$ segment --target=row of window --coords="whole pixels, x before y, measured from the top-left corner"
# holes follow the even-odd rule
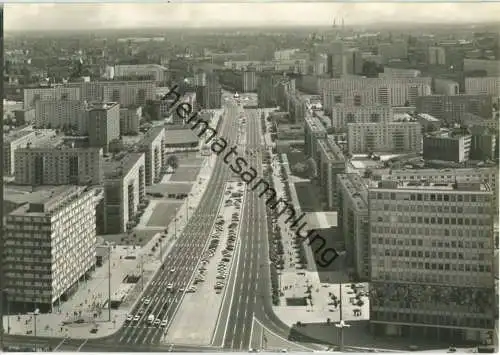
[[[491,216],[487,215],[484,217],[471,218],[441,217],[431,217],[413,216],[401,215],[387,214],[385,215],[376,217],[376,221],[382,223],[391,223],[391,224],[396,222],[400,223],[427,224],[450,225],[463,225],[467,226],[472,225],[472,226],[481,225],[486,226],[491,224]]]
[[[401,237],[413,235],[424,236],[439,236],[448,235],[468,238],[473,237],[488,238],[490,235],[490,228],[482,228],[480,229],[476,228],[472,229],[466,228],[452,228],[448,229],[430,228],[426,228],[420,227],[416,228],[412,227],[410,228],[382,226],[372,226],[370,229],[372,233],[385,234],[392,234],[397,235]],[[372,234],[372,238],[377,237]]]
[[[440,205],[424,205],[420,204],[416,205],[402,204],[383,204],[383,210],[386,211],[408,212],[431,213],[460,213],[475,214],[490,213],[491,209],[491,206],[476,206],[472,205],[466,206],[459,206],[446,204]],[[373,203],[372,205],[375,209],[377,208],[381,208],[382,203]]]
[[[486,260],[486,254],[482,253],[472,253],[450,252],[437,252],[408,250],[394,249],[387,249],[383,250],[374,248],[372,250],[372,257],[381,256],[390,257],[423,258],[425,257],[430,258],[435,258],[440,254],[442,259],[457,260]]]
[[[384,237],[372,237],[372,243],[382,245],[395,245],[404,246],[402,245],[410,246],[432,246],[432,248],[453,248],[478,249],[483,249],[487,246],[485,242],[467,241],[440,241],[432,240],[429,244],[429,240],[425,240],[425,244],[423,239],[407,239]],[[432,253],[431,254],[433,258],[436,253],[440,258],[450,253],[448,252],[436,252],[432,252],[426,251],[424,256],[429,257],[428,253]]]
[[[425,201],[448,202],[490,202],[491,200],[490,196],[485,195],[463,194],[445,194],[447,193],[439,194],[424,194],[416,193],[408,194],[391,192],[370,192],[370,199],[375,200],[408,200],[408,195],[410,201]]]
[[[491,266],[483,264],[471,264],[473,265],[465,264],[434,263],[424,262],[411,262],[399,260],[391,260],[391,268],[405,268],[410,265],[412,269],[429,270],[459,271],[474,272],[491,272]],[[379,262],[379,266],[383,265]],[[381,260],[382,262],[385,260]]]

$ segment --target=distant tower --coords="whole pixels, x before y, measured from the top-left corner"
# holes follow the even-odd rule
[[[342,18],[342,30],[343,32],[345,28],[344,27],[344,18]]]

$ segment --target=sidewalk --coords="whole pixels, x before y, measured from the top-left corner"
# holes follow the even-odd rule
[[[112,247],[110,258],[93,272],[90,280],[82,282],[76,293],[72,295],[68,301],[56,306],[55,312],[50,314],[41,314],[36,317],[36,335],[49,337],[98,338],[110,335],[117,331],[125,321],[127,313],[131,310],[150,281],[173,246],[175,241],[174,237],[161,238],[162,233],[156,233],[144,247],[120,246]],[[193,185],[192,196],[183,202],[183,206],[188,203],[190,208],[194,209],[198,204],[207,186],[212,170],[214,156],[209,156],[199,173],[197,183]],[[32,315],[12,315],[3,317],[4,329],[8,329],[10,334],[24,335],[28,333],[35,335],[35,321]],[[124,300],[118,309],[112,309],[110,318],[107,304],[109,283],[111,283],[111,289],[112,297],[118,290],[126,292]],[[187,222],[183,215],[185,208],[179,208],[177,215],[177,235],[181,234]],[[137,229],[146,224],[154,209],[155,204],[152,200],[140,221]],[[136,284],[126,284],[124,278],[129,274],[142,275],[143,279]],[[169,222],[168,230],[173,231],[174,218]],[[109,263],[111,263],[111,279],[109,282],[108,271]],[[155,252],[150,252],[155,244],[160,243],[161,247],[155,248]],[[98,328],[97,334],[89,332],[94,327]],[[125,259],[125,256],[136,256],[136,259]],[[82,323],[74,323],[78,319],[83,319]],[[160,261],[160,253],[163,257]]]

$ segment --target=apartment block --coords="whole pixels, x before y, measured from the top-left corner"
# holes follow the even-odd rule
[[[153,100],[155,97],[155,89],[156,85],[154,81],[107,81],[103,83],[103,102],[116,102],[120,104],[120,107],[136,107],[145,105],[147,100]]]
[[[167,78],[168,70],[166,67],[156,64],[140,64],[136,65],[114,65],[114,78],[126,78],[143,77],[147,77],[152,80],[156,82],[165,82]]]
[[[69,145],[61,144],[54,147],[49,144],[46,146],[41,146],[18,148],[15,152],[15,169],[14,173],[16,184],[27,185],[65,185],[72,184],[77,185],[100,184],[102,181],[102,167],[103,151],[99,148],[80,148]]]
[[[415,105],[418,96],[431,95],[431,85],[432,79],[428,78],[392,79],[353,77],[326,80],[322,81],[322,98],[323,106],[326,111],[330,112],[335,105],[343,103],[356,106],[371,105],[408,106]]]
[[[166,157],[165,154],[165,131],[164,127],[154,127],[147,132],[138,144],[139,149],[145,154],[145,185],[151,185],[158,182],[161,177],[162,167],[164,166]]]
[[[332,107],[331,115],[332,119],[332,124],[335,128],[342,129],[346,129],[348,123],[370,123],[389,122],[393,120],[393,111],[391,107],[387,105],[378,105],[358,106],[342,104],[337,104]]]
[[[460,133],[456,134],[449,131],[437,131],[439,132],[434,132],[427,135],[423,138],[423,158],[427,160],[431,160],[450,161],[460,163],[469,160],[471,145],[471,135]]]
[[[55,87],[27,88],[23,90],[24,99],[23,101],[25,109],[34,108],[37,101],[68,100],[81,100],[80,89],[79,87],[69,87],[57,86]]]
[[[39,128],[56,128],[63,129],[72,128],[77,129],[80,120],[85,111],[85,103],[79,100],[59,100],[40,100],[35,102],[35,114],[34,127]]]
[[[346,255],[353,270],[358,279],[363,280],[369,280],[370,276],[370,243],[368,203],[368,188],[362,177],[357,174],[340,174],[337,176],[338,214],[338,225],[344,238],[346,249]]]
[[[196,96],[197,102],[200,107],[204,109],[217,109],[221,108],[222,102],[222,88],[218,80],[215,76],[207,76],[205,82],[201,82],[205,84],[205,85],[196,86]]]
[[[22,130],[20,131],[16,131],[11,134],[4,136],[3,165],[3,170],[5,175],[9,176],[14,174],[15,162],[15,153],[18,148],[24,148],[28,146],[32,141],[36,140],[37,135],[36,131],[30,130]]]
[[[140,120],[142,116],[142,106],[137,108],[121,108],[119,113],[120,117],[120,135],[124,136],[125,135],[135,135],[139,134]]]
[[[491,96],[485,95],[471,95],[466,94],[462,95],[455,95],[451,96],[445,95],[431,95],[418,97],[416,101],[416,113],[427,113],[448,123],[461,122],[462,118],[465,113],[472,113],[484,118],[490,118],[492,113],[492,100]]]
[[[110,141],[111,142],[120,138],[120,105],[115,102],[104,102],[100,103],[96,103],[89,106],[86,111],[89,141],[89,146],[102,148],[104,153],[108,153]]]
[[[320,139],[317,141],[318,151],[317,161],[316,162],[318,171],[319,183],[324,193],[326,193],[327,206],[328,210],[334,210],[337,206],[337,175],[345,172],[345,158],[339,146],[337,145],[333,136],[329,136],[325,139]]]
[[[405,120],[397,120],[386,123],[347,123],[348,150],[350,154],[365,154],[370,152],[413,153],[422,151],[422,137],[421,126],[419,122],[415,120]]]
[[[325,128],[321,122],[318,118],[311,115],[306,115],[304,122],[304,133],[305,153],[307,156],[316,159],[318,151],[318,140],[327,138],[327,133]]]
[[[138,221],[137,211],[140,204],[145,198],[145,157],[144,153],[120,153],[105,160],[103,165],[104,169],[104,197],[102,211],[102,223],[98,224],[104,228],[99,232],[106,234],[113,234],[122,233],[130,230]]]
[[[488,95],[496,97],[500,97],[500,77],[471,77],[465,78],[465,93],[471,95]]]
[[[76,290],[78,281],[95,267],[96,255],[96,206],[100,197],[99,191],[85,187],[67,186],[60,186],[46,190],[38,198],[19,207],[6,216],[4,240],[4,256],[5,264],[2,279],[8,296],[7,300],[11,309],[30,311],[38,308],[42,312],[56,311],[52,306],[62,298],[71,294]]]
[[[436,183],[416,181],[382,181],[369,189],[369,212],[371,255],[371,299],[370,322],[374,334],[445,340],[451,343],[466,340],[479,344],[489,336],[494,327],[496,302],[494,284],[493,257],[493,190],[486,184],[461,182],[451,183]]]

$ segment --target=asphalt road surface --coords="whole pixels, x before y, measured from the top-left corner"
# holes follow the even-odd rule
[[[229,167],[223,161],[223,153],[217,160],[207,189],[185,228],[173,246],[162,267],[155,276],[143,295],[143,300],[148,300],[147,304],[141,300],[131,313],[132,317],[139,316],[139,320],[127,322],[116,334],[115,339],[121,344],[135,345],[140,344],[157,344],[166,333],[184,297],[184,292],[178,290],[188,288],[195,274],[203,252],[207,245],[210,236],[208,232],[212,227],[217,216],[218,209],[223,193],[223,188],[230,175]],[[233,105],[227,105],[228,113],[222,123],[218,135],[234,145],[237,135],[237,123],[236,116],[237,108]],[[163,327],[159,325],[149,324],[148,318],[151,314],[160,321],[167,320],[167,326]],[[173,287],[169,289],[168,285]]]

